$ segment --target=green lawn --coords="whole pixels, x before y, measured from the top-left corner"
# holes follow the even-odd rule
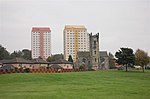
[[[97,71],[95,72],[83,72],[61,73],[38,73],[10,74],[6,74],[0,75],[0,99],[150,99],[150,71],[146,71],[145,73],[139,72],[135,72],[113,71]]]

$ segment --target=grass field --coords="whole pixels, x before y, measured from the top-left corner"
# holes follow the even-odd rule
[[[6,74],[0,75],[0,99],[150,99],[150,71],[146,71],[145,73],[139,72],[135,72],[113,71],[97,71],[95,72],[83,72],[61,73],[37,73],[33,74],[29,73],[19,74]]]

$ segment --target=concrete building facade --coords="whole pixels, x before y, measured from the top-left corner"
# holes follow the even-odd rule
[[[78,51],[89,51],[89,35],[87,31],[87,27],[86,29],[85,26],[81,25],[66,25],[63,32],[64,44],[64,59],[67,60],[68,60],[69,55],[71,55],[74,61],[75,63],[76,61],[77,56],[76,58],[76,56]]]
[[[31,37],[31,44],[32,54],[32,58],[38,58],[39,56],[43,58],[44,59],[49,58],[47,57],[51,56],[51,31],[49,27],[34,27],[32,28]]]

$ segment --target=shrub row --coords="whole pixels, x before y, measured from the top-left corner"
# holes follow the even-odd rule
[[[79,69],[45,69],[47,68],[39,69],[30,69],[28,68],[24,69],[20,68],[21,69],[0,69],[0,74],[4,74],[13,73],[55,73],[68,72],[78,72],[85,71],[87,70]]]

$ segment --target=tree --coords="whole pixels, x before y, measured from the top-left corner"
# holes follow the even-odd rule
[[[20,51],[13,51],[15,52],[11,53],[10,58],[13,58],[11,59],[16,58],[23,58],[29,60],[33,59],[31,57],[31,51],[27,49],[23,49],[22,51],[18,50]]]
[[[111,69],[115,68],[115,64],[114,57],[110,52],[109,55],[109,65]]]
[[[5,59],[9,59],[18,58],[22,58],[30,60],[32,59],[31,56],[31,51],[27,49],[23,49],[22,51],[18,50],[20,51],[14,51],[13,53],[9,54],[9,52],[5,49],[7,48],[5,48],[0,45],[0,60]]]
[[[144,73],[145,66],[150,62],[149,59],[148,54],[142,50],[138,49],[135,54],[135,64],[141,66],[142,66],[143,71]]]
[[[58,60],[63,59],[63,54],[54,54],[56,55],[52,55],[47,58],[47,61],[50,62]]]
[[[47,59],[48,63],[49,62],[55,61],[55,60],[53,56],[49,56]]]
[[[71,55],[69,55],[68,61],[73,63],[73,60]]]
[[[5,49],[7,48],[4,48],[1,44],[0,47],[0,60],[7,59],[9,58],[9,52]]]
[[[63,54],[57,54],[53,55],[54,59],[57,60],[63,59],[64,55],[63,57]]]
[[[81,64],[83,65],[80,65],[79,69],[85,70],[86,68],[85,64]]]
[[[10,56],[13,60],[13,58],[19,58],[23,56],[21,55],[23,55],[21,51],[20,50],[18,51],[14,51],[13,54],[12,52]]]
[[[31,51],[27,49],[23,49],[22,52],[22,56],[24,59],[31,60],[32,59],[31,55]]]
[[[117,60],[116,62],[120,65],[125,65],[126,66],[126,70],[127,72],[127,68],[130,64],[130,66],[133,65],[134,65],[135,61],[135,55],[133,54],[133,50],[130,48],[119,48],[122,50],[119,50],[119,51],[115,53],[115,58],[116,56]]]

